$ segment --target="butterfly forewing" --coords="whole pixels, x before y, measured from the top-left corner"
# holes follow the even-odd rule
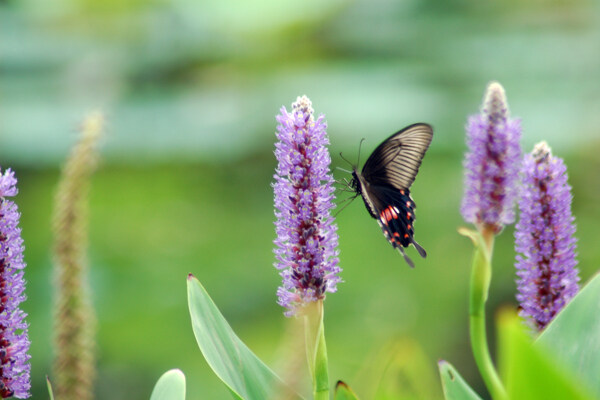
[[[384,186],[389,185],[399,189],[406,189],[410,187],[414,180],[421,164],[422,159],[431,142],[433,134],[432,127],[427,124],[419,123],[407,127],[391,136],[376,148],[366,162],[361,173],[362,177],[372,185],[380,185]]]

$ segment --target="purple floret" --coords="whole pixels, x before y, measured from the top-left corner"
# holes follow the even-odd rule
[[[523,181],[524,187],[519,201],[520,219],[516,225],[515,238],[517,275],[518,293],[517,298],[521,306],[521,315],[533,323],[541,331],[578,291],[578,274],[576,257],[576,245],[574,219],[571,213],[571,205],[572,197],[567,180],[566,166],[560,158],[553,156],[546,143],[542,142],[535,147],[532,153],[525,156],[523,167]]]
[[[294,315],[303,304],[323,299],[327,292],[335,292],[341,270],[338,266],[338,242],[337,227],[330,212],[334,205],[334,181],[329,168],[331,160],[326,147],[329,143],[326,132],[326,124],[322,115],[315,122],[310,100],[303,95],[293,104],[291,114],[282,106],[281,114],[277,116],[277,140],[275,154],[278,161],[274,182],[276,226],[275,254],[277,260],[275,265],[283,279],[283,284],[278,290],[279,304],[288,309],[285,314],[289,316]]]
[[[30,376],[28,326],[25,320],[26,314],[18,307],[26,298],[24,294],[25,282],[23,277],[25,265],[23,258],[23,241],[21,237],[21,230],[18,226],[20,217],[16,204],[5,198],[17,195],[15,173],[9,169],[0,175],[0,367],[1,371],[0,386],[0,397],[4,398],[13,397],[24,399],[29,397],[30,383]]]
[[[514,203],[516,199],[521,152],[520,145],[521,128],[519,120],[510,119],[504,90],[501,85],[496,82],[492,82],[487,89],[482,111],[479,115],[471,116],[467,126],[467,139],[468,151],[464,160],[465,176],[465,186],[461,209],[461,214],[465,220],[478,226],[491,228],[496,232],[500,231],[504,225],[514,223]]]

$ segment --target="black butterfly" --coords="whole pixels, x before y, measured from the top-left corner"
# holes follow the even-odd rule
[[[431,142],[434,131],[430,125],[423,123],[418,123],[409,126],[392,135],[377,147],[367,160],[361,172],[355,167],[352,173],[353,178],[349,184],[351,189],[363,198],[365,205],[371,216],[377,220],[387,239],[393,247],[398,249],[411,268],[414,264],[402,249],[412,244],[424,259],[427,253],[414,239],[414,210],[416,206],[411,198],[409,189],[415,178],[425,153]]]

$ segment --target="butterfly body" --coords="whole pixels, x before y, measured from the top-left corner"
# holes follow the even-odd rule
[[[414,239],[415,204],[410,195],[410,187],[415,178],[424,155],[432,140],[433,131],[430,125],[421,123],[411,125],[392,135],[377,147],[368,159],[360,172],[355,168],[352,173],[353,178],[350,182],[350,188],[361,196],[370,215],[377,220],[386,238],[392,246],[400,251],[409,266],[414,267],[414,262],[404,253],[404,248],[412,244],[422,257],[426,257],[426,252]]]

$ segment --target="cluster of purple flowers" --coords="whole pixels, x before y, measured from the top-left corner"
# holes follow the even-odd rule
[[[520,122],[509,118],[504,88],[494,81],[488,87],[481,114],[471,117],[467,126],[467,142],[469,150],[465,160],[465,190],[461,210],[464,219],[482,230],[491,228],[494,233],[498,233],[504,225],[514,222],[514,203],[518,200],[520,216],[515,233],[515,247],[517,252],[518,298],[521,306],[521,315],[533,322],[541,330],[578,291],[578,272],[576,268],[574,229],[570,206],[572,198],[567,182],[566,167],[560,158],[554,157],[545,143],[538,144],[532,153],[522,159],[519,141],[521,134]],[[519,180],[519,172],[522,178],[521,186]]]
[[[504,90],[500,84],[493,82],[488,87],[481,113],[470,117],[467,128],[467,142],[469,150],[465,160],[465,191],[461,208],[461,213],[466,221],[482,227],[490,227],[496,232],[500,231],[503,226],[514,222],[514,204],[517,193],[517,186],[521,152],[519,143],[521,134],[520,120],[510,119]]]
[[[23,246],[19,224],[20,215],[14,202],[6,198],[17,195],[16,181],[13,170],[7,169],[0,177],[0,397],[29,398],[30,376],[28,326],[25,320],[26,314],[18,307],[25,299],[24,291],[25,287],[24,275]]]
[[[526,154],[523,164],[523,183],[524,187],[519,203],[520,218],[515,231],[517,257],[518,291],[517,298],[521,305],[521,315],[531,320],[541,331],[578,291],[578,273],[575,249],[576,245],[574,220],[570,208],[572,197],[567,180],[566,167],[562,160],[552,155],[551,150],[544,141],[534,147],[532,154]]]
[[[337,229],[330,212],[333,207],[334,192],[333,179],[329,169],[331,159],[326,147],[329,143],[326,132],[326,124],[322,115],[315,121],[311,101],[304,95],[293,104],[291,114],[283,106],[278,117],[277,138],[275,153],[278,163],[274,182],[276,226],[277,235],[275,252],[277,261],[275,265],[280,271],[284,283],[278,290],[279,304],[288,309],[286,316],[294,315],[302,305],[325,298],[326,292],[335,292],[339,279],[338,252],[337,248],[338,240]]]

